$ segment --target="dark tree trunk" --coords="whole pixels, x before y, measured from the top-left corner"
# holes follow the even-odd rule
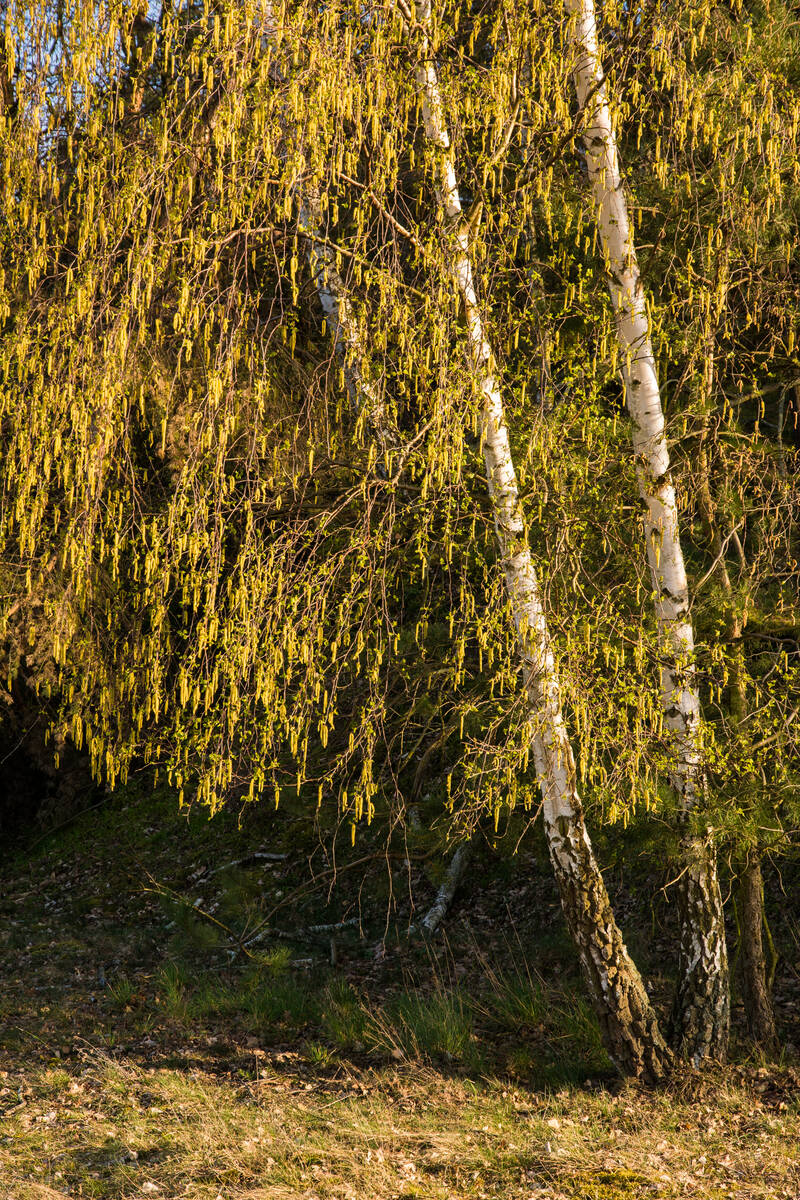
[[[749,1035],[756,1044],[766,1050],[774,1049],[777,1039],[773,1007],[767,981],[763,942],[763,884],[760,859],[757,852],[753,850],[739,877],[739,892],[741,908],[741,958],[742,992]]]

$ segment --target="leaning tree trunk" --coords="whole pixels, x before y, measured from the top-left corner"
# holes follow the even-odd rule
[[[451,906],[455,895],[466,873],[472,858],[472,842],[465,842],[457,846],[451,858],[433,904],[419,923],[420,930],[429,938],[436,932]]]
[[[300,231],[305,235],[308,246],[308,262],[327,325],[332,335],[335,348],[340,357],[352,408],[359,418],[363,418],[383,457],[378,470],[388,474],[391,451],[399,448],[400,438],[396,425],[379,391],[364,372],[367,360],[366,341],[336,263],[335,253],[325,239],[321,199],[318,190],[308,188],[302,196],[299,220]]]
[[[639,973],[629,956],[613,914],[601,872],[594,858],[577,789],[574,759],[562,712],[560,683],[525,528],[501,394],[494,373],[494,363],[477,300],[469,244],[469,231],[461,220],[461,207],[450,141],[429,38],[431,0],[416,5],[416,22],[421,34],[422,61],[416,72],[426,134],[436,163],[438,199],[451,232],[446,243],[447,262],[463,302],[473,375],[483,401],[483,453],[498,545],[524,673],[529,731],[542,796],[546,838],[567,924],[576,944],[588,988],[608,1050],[619,1071],[653,1081],[663,1078],[671,1060]],[[402,0],[407,30],[411,30],[414,19]]]
[[[700,747],[700,705],[693,659],[694,645],[685,568],[679,537],[678,517],[644,291],[638,265],[599,55],[593,0],[566,0],[574,46],[574,81],[584,117],[584,143],[622,357],[625,398],[633,425],[633,444],[639,488],[644,504],[648,562],[652,581],[661,657],[661,694],[665,723],[674,745],[671,781],[679,799],[683,830],[683,868],[679,886],[680,950],[678,987],[673,1018],[675,1042],[680,1052],[697,1062],[707,1056],[725,1057],[729,1027],[729,988],[722,899],[717,876],[716,854],[710,829],[703,837],[689,832],[689,819],[702,795],[704,781]]]

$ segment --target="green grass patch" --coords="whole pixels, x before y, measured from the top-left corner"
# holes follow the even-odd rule
[[[364,1050],[368,1040],[367,1030],[369,1018],[367,1009],[352,986],[345,979],[335,978],[328,984],[323,995],[321,1005],[321,1029],[325,1037],[340,1049],[358,1052]]]
[[[260,963],[245,973],[226,979],[213,973],[197,974],[186,963],[174,962],[166,964],[159,972],[156,979],[157,1002],[168,1016],[190,1029],[197,1023],[205,1024],[218,1018],[234,1018],[250,1031],[268,1036],[297,1034],[319,1018],[319,1001],[307,978],[288,973],[282,958]]]
[[[547,1018],[550,1006],[541,982],[533,976],[525,963],[521,966],[514,964],[509,970],[497,971],[487,966],[485,970],[485,988],[477,1005],[478,1009],[488,1021],[502,1029],[514,1032],[541,1025]]]
[[[429,995],[416,990],[403,992],[375,1010],[368,1012],[365,1033],[368,1043],[372,1048],[396,1058],[430,1063],[443,1060],[475,1070],[481,1065],[481,1056],[474,1032],[474,1015],[468,999],[458,990],[438,989]]]

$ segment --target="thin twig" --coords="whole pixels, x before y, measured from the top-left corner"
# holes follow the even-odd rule
[[[155,879],[150,872],[145,869],[144,873],[154,886],[150,888],[146,887],[142,889],[145,893],[151,893],[168,896],[182,904],[193,912],[212,923],[227,933],[241,951],[249,958],[254,957],[247,949],[245,939],[228,926],[206,910],[195,904],[190,904],[184,896]]]
[[[742,518],[722,543],[720,551],[709,568],[698,583],[694,586],[694,592],[695,596],[703,585],[714,572],[724,557],[725,551],[739,528],[744,524],[746,519]]]
[[[360,187],[372,201],[381,213],[398,232],[412,243],[421,253],[425,253],[425,249],[413,231],[409,229],[400,222],[385,207],[370,187],[358,180],[351,177],[343,172],[339,172],[339,177],[354,186]]]

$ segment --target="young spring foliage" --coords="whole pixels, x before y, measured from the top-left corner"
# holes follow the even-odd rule
[[[7,679],[39,688],[56,738],[82,745],[111,784],[139,760],[162,768],[181,791],[214,807],[232,795],[275,798],[286,788],[339,807],[355,822],[433,787],[465,822],[535,798],[513,628],[496,562],[480,452],[481,417],[465,327],[453,302],[451,273],[409,41],[399,13],[344,4],[176,3],[151,14],[121,1],[71,5],[67,19],[34,1],[3,9],[0,407],[4,661]],[[796,795],[791,714],[797,690],[797,646],[782,633],[797,627],[797,512],[791,429],[797,403],[798,54],[789,8],[720,6],[677,0],[662,6],[604,5],[601,43],[638,246],[652,296],[652,339],[681,496],[692,497],[703,438],[737,599],[763,640],[747,643],[745,670],[755,716],[745,733],[725,715],[733,656],[700,512],[687,500],[685,554],[697,597],[697,661],[706,722],[701,734],[716,796],[737,793],[744,734],[752,792],[735,824],[720,804],[718,825],[755,824]],[[446,2],[432,13],[430,38],[449,121],[473,263],[499,370],[533,559],[538,563],[582,792],[596,814],[614,820],[668,802],[659,788],[671,761],[659,696],[659,653],[618,373],[621,366],[583,160],[563,8],[515,1],[472,9]],[[308,264],[307,197],[319,197],[318,221],[360,336],[347,364],[337,357]],[[366,412],[352,412],[351,360],[400,433],[398,446],[380,447]]]

